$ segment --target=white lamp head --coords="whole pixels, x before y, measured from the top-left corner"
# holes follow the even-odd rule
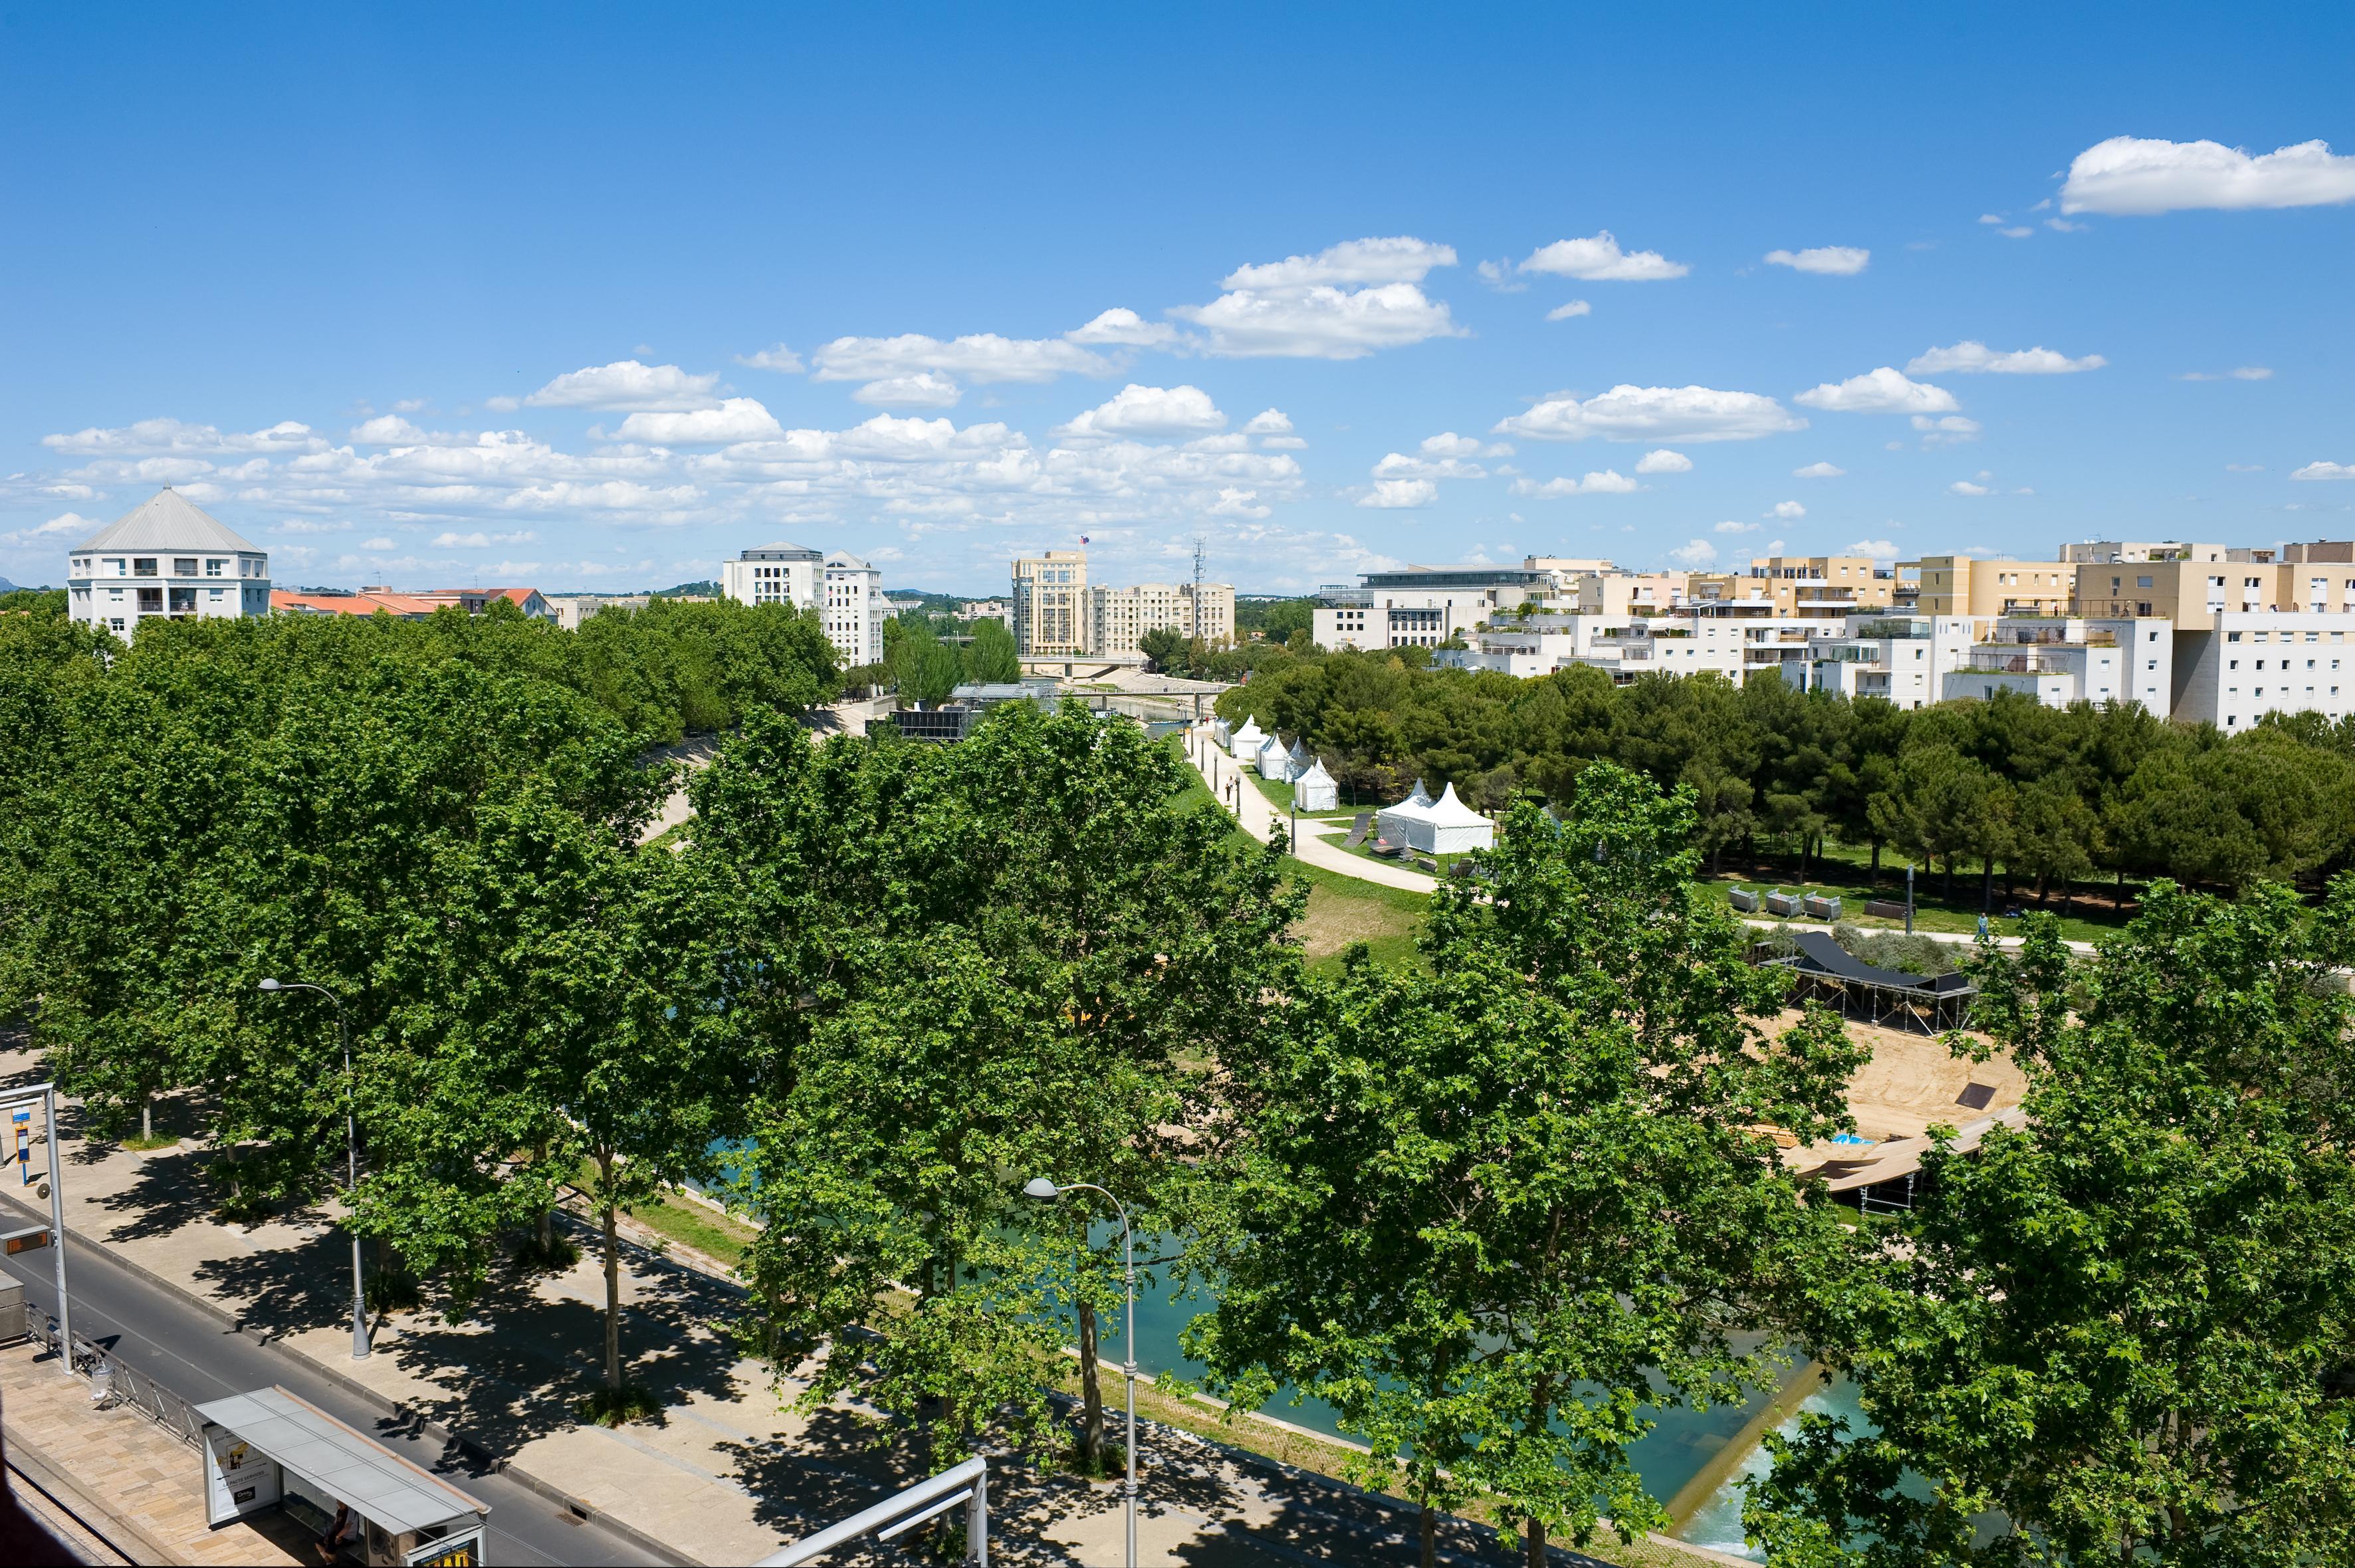
[[[282,989],[281,982],[273,977],[266,977],[259,981],[259,988],[266,992],[275,992]]]
[[[1025,1185],[1024,1191],[1025,1195],[1034,1200],[1055,1200],[1060,1196],[1061,1189],[1050,1179],[1039,1177],[1033,1179]]]

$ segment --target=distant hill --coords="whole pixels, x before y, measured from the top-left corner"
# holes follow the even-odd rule
[[[715,581],[706,580],[678,584],[667,589],[651,591],[649,597],[696,597],[717,598],[721,594],[721,584]]]
[[[20,591],[19,586],[5,578],[0,578],[0,593]]]

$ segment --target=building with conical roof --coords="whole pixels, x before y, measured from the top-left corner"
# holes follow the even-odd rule
[[[271,612],[271,583],[267,554],[167,487],[71,549],[69,567],[69,608],[72,619],[130,637],[142,619],[260,616]]]

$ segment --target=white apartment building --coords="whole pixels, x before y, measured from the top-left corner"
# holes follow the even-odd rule
[[[1549,601],[1562,592],[1572,573],[1531,558],[1518,567],[1475,564],[1414,567],[1364,574],[1359,587],[1328,586],[1318,590],[1319,605],[1312,613],[1312,638],[1326,648],[1383,649],[1405,646],[1431,647],[1469,635],[1498,611]],[[1579,561],[1561,564],[1582,570],[1596,563]]]
[[[737,559],[722,563],[722,592],[727,598],[752,605],[774,604],[818,612],[826,635],[844,667],[881,662],[883,626],[890,614],[881,589],[879,571],[863,560],[841,551],[824,552],[783,540],[742,550]]]
[[[1049,550],[1039,556],[1016,559],[1012,568],[1012,630],[1020,657],[1089,654],[1094,650],[1085,551]]]
[[[2245,731],[2267,713],[2315,710],[2335,720],[2355,710],[2350,696],[2355,693],[2355,646],[2349,645],[2355,613],[2327,609],[2319,612],[2224,611],[2212,616],[2213,628],[2178,632],[2175,716],[2187,721],[2212,723],[2229,734]]]
[[[168,487],[71,549],[67,580],[70,619],[130,637],[142,619],[258,616],[272,609],[268,556]]]
[[[880,570],[863,560],[841,551],[830,551],[823,558],[820,609],[825,631],[845,667],[879,664],[883,657],[883,628],[892,613],[882,592]]]
[[[1090,590],[1093,654],[1136,653],[1146,632],[1167,628],[1215,646],[1232,642],[1234,593],[1231,584],[1204,584],[1184,583],[1146,583],[1122,589],[1098,583]]]
[[[781,541],[744,549],[736,560],[722,564],[722,592],[727,598],[749,604],[783,604],[798,608],[812,608],[818,603],[826,558],[823,552],[806,547]]]
[[[2004,617],[1980,628],[1962,667],[1945,675],[1943,694],[1948,699],[1984,699],[2006,688],[2031,696],[2046,706],[2062,707],[2075,701],[2137,703],[2157,718],[2168,718],[2174,709],[2176,631],[2170,620],[2155,617],[2115,619]]]
[[[1934,705],[1946,697],[1946,677],[1967,665],[1980,624],[1969,616],[1938,616],[1878,613],[1853,614],[1847,619],[1841,635],[1825,638],[1812,652],[1804,676],[1806,688],[1834,692],[1852,698],[1879,697],[1906,709]]]

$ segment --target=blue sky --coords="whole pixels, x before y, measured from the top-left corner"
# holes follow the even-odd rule
[[[0,577],[58,581],[67,544],[170,481],[274,553],[279,583],[510,581],[622,591],[708,575],[732,550],[781,537],[871,556],[894,585],[1001,592],[1011,554],[1088,539],[1103,577],[1178,576],[1199,533],[1214,575],[1250,592],[1303,588],[1387,562],[1597,553],[1633,566],[1742,561],[1762,549],[2044,554],[2065,538],[2273,540],[2355,532],[2355,102],[2344,90],[2355,10],[2022,5],[2015,7],[907,7],[840,15],[718,7],[16,8],[0,20],[0,162],[10,233],[0,251]]]

